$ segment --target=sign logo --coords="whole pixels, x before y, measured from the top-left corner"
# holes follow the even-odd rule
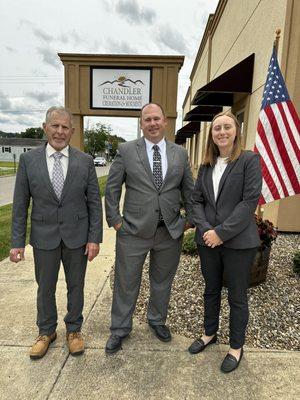
[[[120,86],[126,87],[130,87],[125,85],[126,82],[132,82],[130,83],[137,85],[135,84],[140,83],[144,85],[144,83],[139,79],[135,81],[131,80],[130,78],[126,78],[126,76],[120,76],[119,78],[113,81],[106,81],[100,84],[99,86],[101,86],[108,83],[112,84],[116,83]]]
[[[141,109],[144,104],[150,102],[151,71],[148,69],[119,70],[99,68],[94,67],[91,72],[92,74],[92,103],[91,108],[131,109]]]

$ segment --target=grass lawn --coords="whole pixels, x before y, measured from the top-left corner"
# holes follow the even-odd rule
[[[14,166],[14,162],[6,161],[0,161],[0,167],[4,167],[13,168]],[[18,162],[16,162],[16,170],[18,166]]]
[[[10,242],[11,234],[11,224],[12,204],[0,207],[0,261],[7,257],[8,257],[11,244]],[[107,179],[107,176],[98,178],[99,186],[101,194],[101,197],[104,196],[105,187]],[[26,245],[28,242],[28,236],[30,229],[30,217],[29,215],[27,225],[27,240]],[[30,209],[29,214],[30,216]]]
[[[14,175],[15,174],[14,169],[14,163],[10,161],[0,161],[0,176]],[[16,171],[18,167],[18,164],[16,161]]]
[[[8,257],[11,243],[10,241],[11,237],[11,220],[12,208],[12,204],[11,204],[4,206],[0,207],[0,261],[7,257]],[[30,229],[30,221],[31,207],[30,207],[28,216],[27,227],[27,237],[26,244],[28,244],[28,240],[29,240],[28,236]]]
[[[0,176],[2,176],[15,175],[14,169],[0,169]]]
[[[103,197],[105,193],[105,189],[107,180],[107,176],[103,176],[103,177],[98,178],[98,182],[101,195],[101,197]]]

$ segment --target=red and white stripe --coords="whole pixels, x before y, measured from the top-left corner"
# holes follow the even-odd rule
[[[261,205],[269,202],[300,193],[300,121],[296,111],[291,101],[277,103],[270,105],[260,111],[255,144],[255,151],[261,155],[261,162],[263,179],[262,194],[259,203]]]

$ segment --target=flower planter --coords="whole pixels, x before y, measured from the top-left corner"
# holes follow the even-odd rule
[[[271,248],[272,247],[266,247],[263,249],[258,249],[253,263],[250,270],[250,274],[249,287],[255,286],[266,281],[267,272],[269,263]]]
[[[250,272],[249,287],[257,286],[258,285],[266,281],[266,279],[268,267],[270,255],[271,247],[265,247],[264,249],[260,248],[258,249],[253,263],[251,267]],[[223,277],[223,285],[224,287],[228,287],[228,285],[225,277]]]

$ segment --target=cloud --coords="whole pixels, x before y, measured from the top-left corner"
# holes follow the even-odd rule
[[[58,40],[64,43],[69,43],[69,38],[67,34],[66,33],[62,33],[59,37]]]
[[[34,117],[26,115],[19,115],[14,118],[14,122],[19,124],[31,127],[36,126],[37,124],[37,119]],[[39,123],[38,123],[39,126],[41,124]]]
[[[52,66],[58,69],[60,66],[59,59],[56,52],[52,49],[50,48],[38,47],[37,50],[38,54],[42,56],[42,59],[44,63]]]
[[[86,36],[84,39],[83,36],[74,29],[72,31],[66,32],[62,32],[57,38],[57,40],[63,44],[63,45],[72,43],[73,44],[77,46],[80,44],[88,42],[87,41]]]
[[[34,26],[34,23],[26,19],[20,19],[19,25],[21,26],[23,25],[27,26],[25,25],[30,26]]]
[[[49,34],[38,28],[34,28],[33,31],[34,35],[38,38],[43,40],[44,41],[49,42],[54,40],[53,36],[50,36]]]
[[[79,43],[83,43],[85,41],[82,37],[77,31],[73,29],[69,34],[71,37],[71,41],[72,39],[74,43],[78,45]]]
[[[49,102],[51,99],[51,103],[52,102],[57,99],[58,95],[58,93],[56,92],[30,92],[30,91],[25,93],[25,96],[29,97],[39,102],[40,103]]]
[[[16,49],[9,46],[4,47],[6,48],[6,50],[12,53],[14,53],[18,51]]]
[[[11,122],[11,120],[8,116],[2,115],[0,112],[0,123],[6,123]]]
[[[110,1],[106,0],[102,0],[102,4],[104,8],[105,11],[110,12],[112,11],[112,6]]]
[[[137,49],[131,46],[126,42],[122,41],[116,41],[112,39],[108,39],[107,42],[107,48],[108,48],[110,53],[115,54],[138,54],[138,53]]]
[[[0,93],[0,109],[10,109],[11,107],[11,102],[7,94],[6,96],[1,90]]]
[[[130,23],[139,24],[146,23],[150,24],[153,23],[156,17],[156,12],[152,8],[146,7],[140,7],[136,0],[119,0],[116,5],[116,12],[123,16]]]
[[[160,26],[158,31],[157,38],[160,43],[162,43],[169,48],[179,53],[184,54],[187,52],[187,47],[186,42],[183,36],[179,32],[174,30],[167,25],[168,26]]]

